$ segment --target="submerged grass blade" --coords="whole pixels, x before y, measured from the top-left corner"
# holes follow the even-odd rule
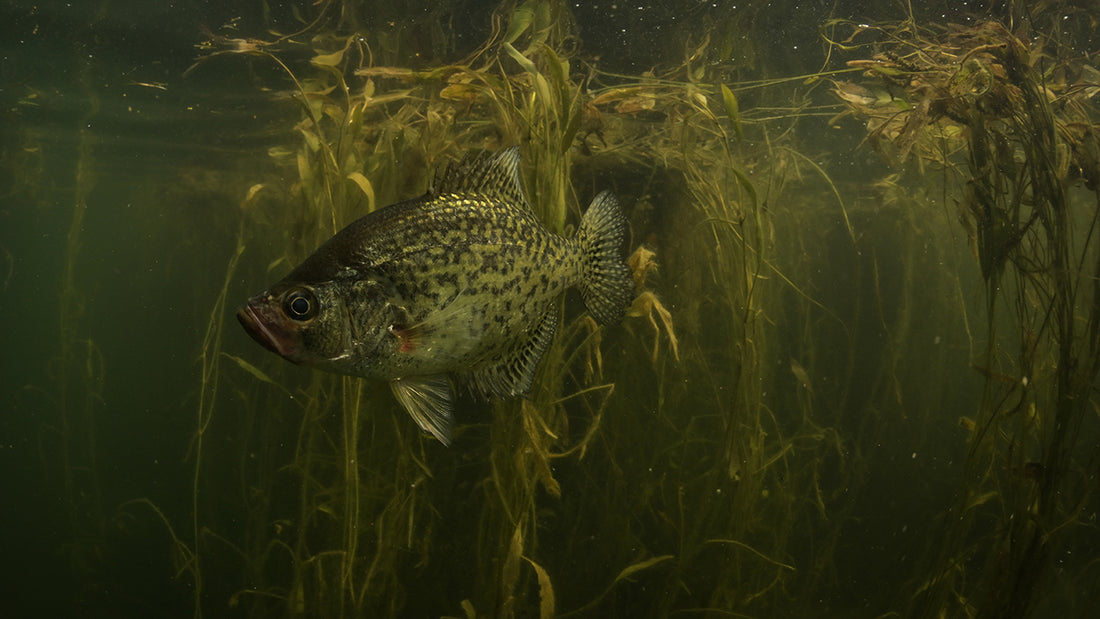
[[[539,615],[540,619],[554,619],[555,615],[555,601],[553,588],[549,574],[537,563],[525,556],[524,558],[532,567],[535,571],[538,579],[540,600],[539,608],[540,610]]]

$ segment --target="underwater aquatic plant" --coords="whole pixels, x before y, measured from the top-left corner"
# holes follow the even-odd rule
[[[1095,71],[1061,39],[1060,29],[1013,32],[1000,23],[988,22],[973,26],[921,27],[910,21],[871,28],[853,25],[846,44],[875,35],[877,54],[848,64],[864,71],[864,84],[837,82],[834,90],[853,114],[867,123],[869,141],[880,151],[893,153],[900,162],[912,154],[924,165],[938,166],[957,192],[958,216],[984,280],[986,333],[972,364],[986,379],[977,419],[966,418],[968,472],[957,509],[960,516],[943,532],[945,542],[932,560],[933,569],[917,586],[914,607],[923,617],[961,611],[973,616],[1014,616],[1053,602],[1041,588],[1052,568],[1050,557],[1071,542],[1088,495],[1080,476],[1098,457],[1090,423],[1100,356],[1098,297],[1097,199],[1075,189],[1096,189],[1097,111],[1091,100]],[[998,523],[991,530],[977,520],[991,517]]]
[[[1073,455],[1067,468],[1049,468],[1033,446],[1054,436],[1052,385],[1063,313],[1042,311],[1062,283],[1049,275],[1087,261],[1053,259],[1057,242],[1038,235],[1081,195],[1042,213],[1034,189],[1052,184],[1040,167],[1020,168],[1018,129],[1048,127],[1018,111],[982,120],[973,113],[1002,100],[1042,109],[1018,84],[1039,79],[1011,62],[995,28],[967,35],[980,50],[956,68],[947,55],[965,56],[963,37],[918,29],[883,38],[883,59],[803,75],[756,79],[770,59],[750,24],[763,2],[738,12],[723,6],[670,29],[663,64],[615,73],[585,51],[586,33],[563,2],[501,3],[477,49],[458,54],[445,3],[415,16],[419,28],[388,27],[385,17],[402,11],[378,3],[378,19],[359,4],[331,0],[298,8],[300,28],[258,39],[231,32],[214,35],[193,71],[246,70],[286,115],[266,159],[238,180],[224,268],[204,299],[208,326],[199,342],[187,525],[149,499],[126,502],[119,520],[164,522],[178,578],[197,614],[369,616],[772,615],[871,607],[894,613],[909,602],[852,575],[910,584],[927,613],[975,609],[982,592],[968,589],[988,541],[1037,539],[998,513],[1038,523],[1038,504],[1071,520],[1051,471],[1087,471]],[[609,186],[622,196],[632,225],[632,273],[641,291],[621,328],[602,329],[570,295],[555,303],[561,322],[526,399],[482,404],[458,395],[453,449],[425,440],[377,384],[274,365],[224,332],[225,300],[296,265],[332,234],[368,211],[423,192],[431,170],[463,152],[520,144],[536,217],[554,232],[569,236],[588,197]],[[901,484],[893,457],[947,443],[936,429],[960,416],[945,404],[970,384],[949,362],[969,345],[985,383],[982,414],[964,418],[974,452],[959,507],[964,516],[929,567],[896,561],[897,513],[905,513],[911,535],[928,533],[937,479],[924,468]],[[931,343],[976,323],[966,273],[954,272],[952,233],[974,237],[976,294],[988,294],[1032,330],[1022,338],[1008,320],[953,348]],[[1060,124],[1054,113],[1055,182],[1090,177],[1091,119]],[[828,128],[846,104],[869,142],[899,167],[868,183],[872,166],[846,151],[848,134]],[[1091,275],[1084,269],[1075,281],[1075,342],[1096,335],[1083,313]],[[959,208],[972,232],[958,226],[956,213],[928,207],[936,200]],[[1089,235],[1071,234],[1071,246],[1093,252]],[[1071,355],[1081,373],[1091,364],[1084,348]],[[987,533],[974,524],[983,517],[1005,529]],[[1002,568],[1005,581],[1038,573]],[[837,174],[850,160],[863,174]],[[931,41],[956,49],[937,57]]]

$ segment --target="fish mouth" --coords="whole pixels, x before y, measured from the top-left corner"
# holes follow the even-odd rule
[[[251,303],[237,310],[237,318],[246,331],[254,340],[265,348],[285,358],[293,352],[293,344],[270,329],[262,308],[259,310]]]

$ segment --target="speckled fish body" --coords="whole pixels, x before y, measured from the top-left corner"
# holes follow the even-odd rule
[[[547,231],[531,212],[523,192],[518,170],[518,149],[511,148],[487,157],[470,158],[446,168],[426,195],[372,212],[344,228],[277,284],[252,298],[237,314],[243,326],[261,344],[289,360],[334,372],[389,381],[397,398],[419,425],[445,443],[450,442],[452,399],[449,375],[467,380],[485,395],[512,397],[526,394],[558,323],[557,299],[569,286],[578,286],[589,310],[601,324],[618,323],[633,296],[633,280],[621,256],[626,223],[612,194],[603,192],[589,206],[576,237],[567,239]]]

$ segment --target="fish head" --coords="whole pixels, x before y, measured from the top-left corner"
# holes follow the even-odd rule
[[[271,288],[251,298],[237,313],[238,320],[253,339],[269,350],[296,364],[311,365],[325,365],[353,354],[352,333],[343,301],[329,286],[281,282]]]
[[[369,376],[379,374],[378,366],[398,349],[400,342],[393,334],[392,326],[401,310],[382,294],[374,281],[352,283],[336,281],[313,283],[284,281],[253,297],[237,311],[238,320],[253,339],[269,350],[292,362],[344,374]]]

